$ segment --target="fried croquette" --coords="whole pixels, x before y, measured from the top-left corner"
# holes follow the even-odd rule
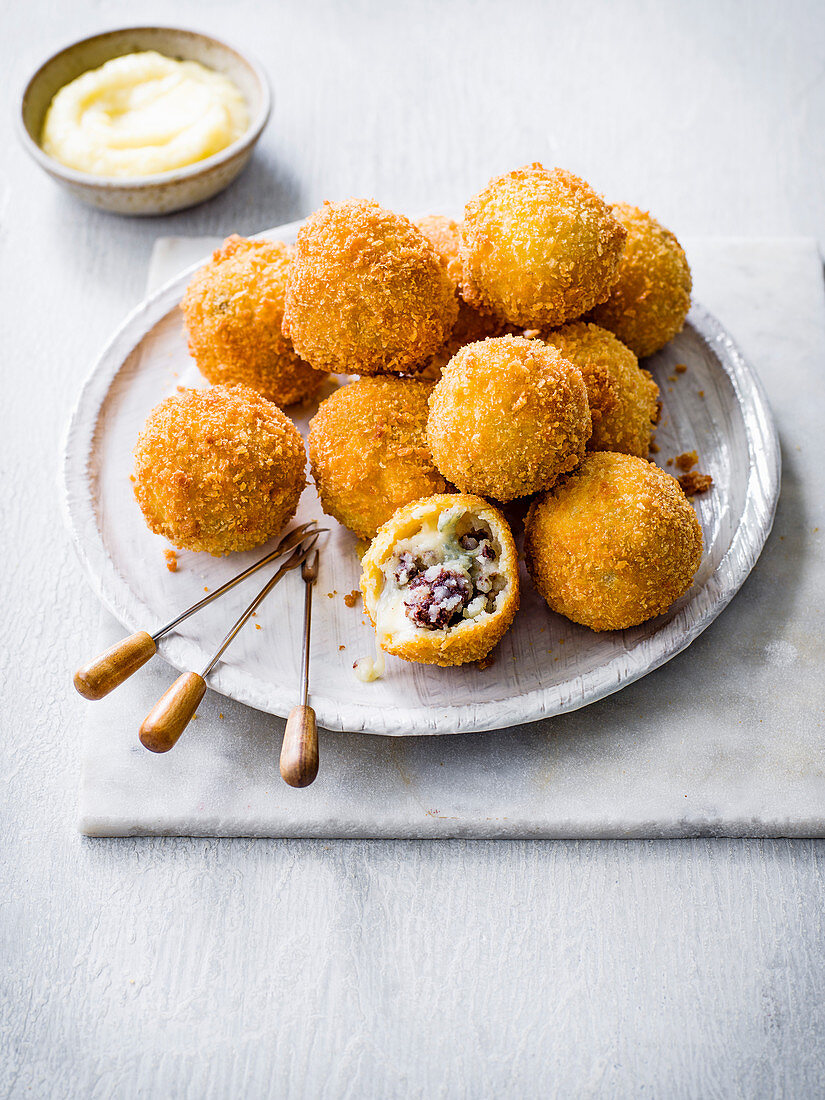
[[[486,501],[471,495],[445,493],[401,507],[382,527],[362,560],[361,588],[366,609],[376,629],[376,642],[381,649],[409,661],[449,667],[483,659],[509,629],[519,604],[518,558],[510,529],[500,512]]]
[[[233,234],[191,280],[181,304],[189,340],[189,349],[200,371],[210,382],[218,384],[246,384],[280,407],[306,401],[317,393],[327,375],[311,367],[299,357],[281,330],[287,273],[291,262],[291,249],[280,241],[248,240]]]
[[[533,501],[525,526],[525,555],[527,568],[537,588],[552,610],[596,631],[615,630],[635,626],[663,612],[688,589],[701,561],[703,543],[700,525],[676,480],[653,464],[634,456],[605,452],[589,453],[579,468],[552,491]]]
[[[231,387],[219,386],[204,390],[184,390],[161,402],[150,414],[135,447],[134,490],[150,530],[167,538],[178,549],[206,551],[214,555],[255,547],[279,532],[294,514],[305,483],[305,452],[302,437],[293,423],[279,408],[248,387],[239,385]]]
[[[363,378],[340,388],[322,402],[310,423],[308,446],[312,472],[323,509],[361,538],[370,540],[399,507],[411,501],[445,492],[446,483],[433,464],[426,438],[426,425],[431,385],[411,379],[391,377]]]
[[[612,207],[613,215],[627,231],[627,243],[619,265],[618,276],[607,300],[592,309],[589,319],[610,330],[640,358],[651,355],[659,350],[681,330],[689,309],[692,284],[691,272],[684,251],[675,236],[647,213],[632,205],[621,203]]]
[[[447,341],[459,308],[447,268],[423,233],[408,219],[383,208],[375,201],[350,200],[326,204],[312,215],[298,233],[295,256],[288,277],[283,328],[300,355],[318,369],[360,375],[413,372]]]
[[[430,398],[427,437],[436,466],[442,475],[464,492],[477,493],[505,502],[551,487],[561,475],[579,464],[592,429],[587,394],[581,372],[554,349],[537,340],[508,335],[467,345],[449,361]]]
[[[431,215],[418,219],[415,223],[430,242],[447,267],[448,275],[453,283],[458,304],[457,318],[448,339],[429,361],[421,373],[432,380],[438,380],[444,366],[462,346],[492,336],[501,336],[514,328],[490,313],[481,312],[465,301],[462,294],[462,269],[460,253],[461,225],[454,220],[440,215]]]
[[[640,368],[636,356],[610,332],[594,324],[572,322],[542,337],[581,371],[587,390],[593,429],[587,448],[591,451],[611,451],[632,454],[645,459],[648,455],[652,434],[659,412],[658,396],[659,390],[650,373]]]
[[[538,162],[494,179],[466,205],[461,248],[464,298],[471,304],[524,328],[552,328],[577,317],[606,299],[616,278],[626,232],[600,196],[584,181],[564,169],[547,170]]]

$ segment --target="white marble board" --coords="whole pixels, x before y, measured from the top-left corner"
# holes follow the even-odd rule
[[[684,766],[706,764],[710,747],[721,761],[732,752],[738,768],[743,745],[730,741],[725,701],[704,669],[693,684],[666,668],[619,695],[576,714],[537,724],[526,731],[449,738],[428,750],[419,737],[396,742],[345,735],[324,735],[322,774],[312,789],[290,792],[277,779],[276,762],[281,722],[211,695],[201,709],[197,731],[166,758],[151,758],[136,745],[133,714],[142,714],[169,681],[170,673],[158,662],[92,713],[81,810],[81,828],[91,833],[176,832],[227,835],[408,836],[489,836],[678,835],[699,831],[769,832],[817,828],[803,799],[788,800],[780,766],[773,801],[762,783],[742,787],[723,769],[703,772],[703,782],[678,780]],[[797,278],[810,274],[794,245],[693,242],[690,253],[699,286],[712,290],[711,302],[724,319],[724,305],[739,282],[767,276],[766,256],[777,253]],[[718,670],[730,663],[736,647],[723,639],[705,660]],[[770,754],[758,756],[770,776],[781,757],[775,740]],[[789,652],[777,637],[765,652],[781,664]],[[803,372],[806,360],[787,345],[781,358]],[[807,744],[810,716],[795,730]],[[181,267],[187,258],[167,248],[167,257]],[[690,654],[678,658],[676,669],[693,662]],[[676,677],[661,699],[656,688]],[[735,618],[738,600],[723,619]],[[777,688],[783,673],[773,672]]]

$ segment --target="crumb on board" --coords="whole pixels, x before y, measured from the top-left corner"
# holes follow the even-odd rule
[[[176,572],[178,567],[177,555],[175,551],[171,549],[166,549],[164,552],[166,567],[172,573]]]
[[[222,720],[224,719],[224,715],[221,711],[218,716],[220,720]]]
[[[260,624],[256,622],[255,627],[256,629],[261,630],[262,628]]]
[[[355,589],[344,596],[344,603],[349,608],[354,608],[360,595],[360,589]]]
[[[338,648],[340,650],[338,651],[342,651],[345,650],[346,646],[344,644],[340,644]]]
[[[682,374],[686,372],[688,368],[686,364],[682,363],[677,363],[674,367],[675,372],[678,374]]]
[[[666,465],[669,467],[673,465],[673,460],[674,459],[670,458],[666,460]]]
[[[650,449],[650,453],[657,454],[660,452],[660,447],[655,441],[651,441],[649,451]]]
[[[684,452],[676,456],[674,461],[680,469],[687,472],[697,465],[698,461],[698,454],[696,450],[689,452]]]
[[[698,393],[698,397],[702,399],[704,399],[705,395],[704,390],[699,390]]]
[[[204,586],[204,592],[209,592],[209,590],[208,586]]]
[[[688,496],[692,496],[698,493],[703,493],[709,490],[713,483],[711,475],[701,473],[697,471],[691,471],[680,476],[678,480],[684,492]]]
[[[327,595],[328,598],[331,599],[334,597],[334,592],[328,592]]]
[[[674,375],[668,375],[667,377],[667,381],[671,382],[675,382],[676,380],[676,376]]]

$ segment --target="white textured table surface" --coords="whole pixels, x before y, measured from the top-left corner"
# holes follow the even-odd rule
[[[85,211],[55,191],[11,144],[8,109],[0,118],[0,271],[4,345],[2,680],[3,708],[0,891],[0,1095],[17,1097],[537,1097],[804,1097],[821,1095],[825,1069],[825,852],[817,841],[612,843],[141,841],[83,841],[74,829],[83,703],[69,694],[67,675],[94,638],[98,614],[60,532],[54,484],[59,437],[73,392],[107,334],[141,294],[152,241],[160,234],[249,232],[304,214],[327,195],[367,192],[406,207],[461,198],[495,169],[538,156],[579,170],[603,190],[645,203],[680,234],[812,235],[825,242],[823,12],[818,2],[592,4],[462,2],[410,5],[335,2],[123,4],[32,2],[4,8],[0,80],[7,105],[17,82],[52,44],[119,21],[176,21],[225,33],[256,49],[272,72],[277,108],[253,167],[231,192],[199,209],[161,221],[123,221]],[[767,300],[763,325],[776,324]]]

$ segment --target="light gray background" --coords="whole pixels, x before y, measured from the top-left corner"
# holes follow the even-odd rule
[[[5,6],[0,21],[2,101],[10,108],[20,80],[47,50],[87,31],[137,21],[180,22],[225,34],[256,50],[272,75],[276,110],[253,167],[231,191],[204,207],[161,221],[124,221],[87,211],[64,198],[11,144],[9,109],[0,118],[0,286],[5,380],[0,456],[3,479],[3,710],[0,893],[3,917],[0,945],[0,1090],[4,1096],[129,1097],[631,1097],[815,1096],[824,1094],[823,851],[817,842],[531,843],[410,842],[82,841],[73,830],[83,703],[69,692],[67,676],[94,636],[98,612],[60,531],[54,483],[59,437],[78,383],[107,335],[141,295],[152,241],[159,234],[249,232],[303,215],[324,197],[363,192],[409,208],[463,198],[494,172],[535,157],[580,171],[600,189],[647,205],[679,234],[814,235],[825,242],[825,8],[810,3],[446,3],[406,6],[333,0],[149,3],[32,1]]]

